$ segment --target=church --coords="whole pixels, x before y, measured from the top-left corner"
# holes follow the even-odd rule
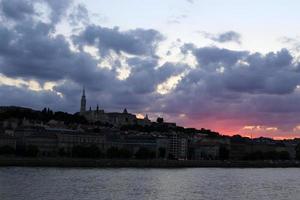
[[[99,109],[99,107],[97,104],[96,110],[92,110],[90,106],[90,110],[86,110],[86,101],[85,90],[83,87],[83,90],[81,100],[80,111],[80,115],[84,116],[89,122],[100,122],[104,124],[110,124],[116,127],[120,127],[126,125],[139,125],[144,126],[151,125],[152,122],[149,120],[148,115],[143,119],[141,119],[137,118],[135,114],[128,113],[127,109],[125,108],[122,113],[114,112],[106,113],[103,109]]]

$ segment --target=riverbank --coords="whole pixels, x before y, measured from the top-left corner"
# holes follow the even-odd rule
[[[224,168],[279,168],[300,167],[300,162],[296,161],[204,161],[186,160],[182,161],[172,160],[125,160],[103,159],[96,160],[92,159],[85,159],[63,158],[38,158],[2,157],[0,160],[0,167],[9,166],[47,167],[81,167],[104,168],[205,168],[209,167]]]

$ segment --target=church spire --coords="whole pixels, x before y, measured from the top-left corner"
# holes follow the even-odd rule
[[[80,113],[83,114],[84,114],[84,113],[86,110],[86,102],[85,91],[85,87],[83,87],[82,95],[81,100]]]
[[[85,87],[83,85],[83,89],[82,96],[86,97],[85,96]]]

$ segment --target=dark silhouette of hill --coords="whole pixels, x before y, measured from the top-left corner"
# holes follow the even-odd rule
[[[0,121],[12,118],[16,118],[21,120],[25,118],[25,119],[39,121],[43,122],[47,122],[51,120],[63,121],[66,124],[70,124],[74,123],[83,124],[87,123],[87,122],[84,117],[81,116],[76,113],[74,114],[70,114],[65,112],[57,111],[59,112],[54,112],[50,109],[49,108],[45,108],[41,111],[34,110],[29,108],[18,107],[12,106],[8,106],[10,107],[0,107]]]

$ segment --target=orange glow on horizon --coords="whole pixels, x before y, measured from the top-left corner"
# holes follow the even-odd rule
[[[241,122],[234,121],[232,120],[217,121],[217,122],[213,120],[213,122],[211,121],[203,121],[201,124],[196,122],[192,123],[189,124],[188,127],[194,127],[199,129],[202,128],[209,129],[212,131],[218,132],[222,135],[232,136],[235,135],[240,135],[244,137],[254,138],[263,137],[272,138],[276,140],[278,140],[300,138],[300,134],[298,132],[292,131],[288,132],[284,131],[285,132],[281,131],[278,127],[271,126],[255,125],[244,125],[246,124],[243,119]]]

